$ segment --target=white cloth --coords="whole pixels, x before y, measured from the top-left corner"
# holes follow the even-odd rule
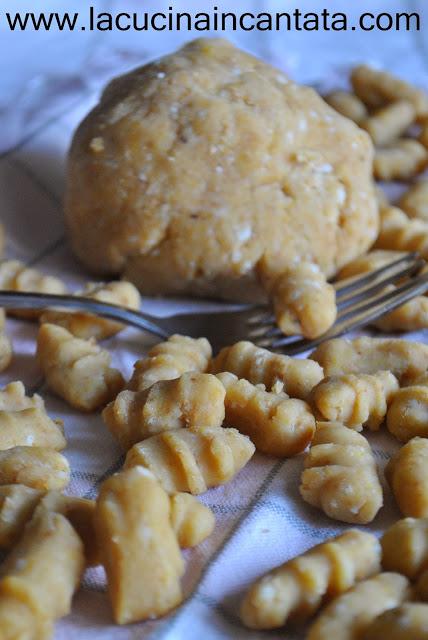
[[[55,640],[129,640],[149,637],[158,640],[215,640],[225,638],[276,638],[301,639],[302,634],[282,630],[268,634],[246,631],[238,620],[238,603],[245,587],[260,574],[326,538],[348,528],[331,520],[302,501],[298,493],[299,478],[302,467],[302,457],[279,461],[256,455],[232,483],[208,492],[201,499],[215,511],[217,525],[211,537],[194,550],[185,552],[187,567],[184,582],[186,600],[182,606],[160,621],[122,627],[113,624],[101,568],[86,572],[83,586],[74,600],[72,614],[56,625]],[[39,113],[31,127],[20,129],[13,146],[0,160],[0,211],[7,233],[7,256],[19,258],[63,279],[74,289],[83,285],[88,277],[74,260],[66,243],[61,210],[61,201],[64,179],[64,160],[73,129],[96,99],[96,91],[91,91],[88,83],[77,83],[65,102],[55,101],[48,120]],[[34,359],[36,324],[8,319],[7,330],[13,339],[15,354],[12,366],[0,376],[0,384],[19,379],[24,382],[29,392],[38,392],[45,398],[50,415],[64,419],[68,445],[65,451],[72,468],[71,493],[94,498],[101,481],[121,466],[121,453],[98,415],[79,414],[51,395],[44,385]],[[143,355],[153,338],[133,330],[127,330],[104,344],[111,350],[115,364],[128,376],[135,360]],[[385,505],[376,519],[366,530],[378,532],[400,516],[389,491],[385,489]],[[412,67],[409,72],[419,77],[425,63],[415,42],[403,36],[397,42],[404,46]],[[380,468],[396,446],[392,439],[381,433],[371,438]],[[178,306],[169,302],[144,300],[145,309],[164,313]],[[278,36],[270,41],[270,55],[278,61],[287,50],[285,41],[280,42]],[[365,55],[366,51],[354,49],[350,58],[356,59]],[[113,74],[115,69],[105,65],[103,78]],[[297,47],[294,41],[294,56],[307,55]],[[392,49],[385,52],[384,60],[393,59]],[[328,65],[333,60],[333,49],[329,48]],[[193,302],[185,307],[199,307]],[[426,335],[412,336],[425,340]]]

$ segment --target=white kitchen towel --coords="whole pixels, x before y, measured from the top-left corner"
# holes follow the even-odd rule
[[[302,456],[279,461],[257,454],[230,484],[210,491],[201,497],[215,512],[217,522],[213,536],[194,550],[185,552],[187,569],[184,580],[185,600],[182,606],[162,620],[123,627],[114,625],[109,607],[103,572],[100,568],[87,570],[82,587],[74,600],[72,614],[56,624],[55,640],[126,640],[147,638],[161,640],[243,638],[286,638],[290,640],[303,638],[303,631],[252,632],[243,628],[238,619],[238,604],[244,590],[257,576],[328,537],[346,529],[303,502],[298,493],[299,478],[302,468]],[[80,288],[89,278],[72,256],[66,242],[61,203],[64,180],[64,159],[74,128],[96,99],[96,94],[83,93],[69,108],[30,133],[0,159],[0,211],[7,235],[7,256],[21,259],[47,272],[63,278],[72,289]],[[37,392],[44,396],[50,415],[63,419],[69,444],[65,452],[71,464],[72,478],[69,490],[72,494],[94,498],[103,479],[121,467],[122,454],[98,415],[80,414],[50,394],[44,384],[34,358],[37,325],[12,319],[7,321],[7,332],[13,339],[15,354],[12,366],[0,376],[1,385],[14,380],[23,380],[29,393]],[[126,330],[104,344],[112,353],[115,365],[129,376],[135,360],[143,355],[155,339],[134,330]],[[372,525],[364,529],[378,533],[400,516],[389,491],[385,488],[385,505]],[[382,433],[370,437],[381,470],[396,446],[392,439]],[[195,301],[184,304],[144,299],[144,308],[161,314],[181,307],[198,309],[201,305]],[[412,339],[426,340],[426,334],[409,334]]]

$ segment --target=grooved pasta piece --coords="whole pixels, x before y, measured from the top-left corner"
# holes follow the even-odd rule
[[[335,322],[337,313],[335,289],[328,281],[317,265],[310,263],[300,263],[287,269],[276,278],[271,290],[271,296],[277,323],[282,332],[286,335],[301,335],[310,339],[318,337],[327,331]]]
[[[177,540],[170,521],[170,499],[149,470],[137,466],[114,475],[106,480],[101,486],[97,501],[94,520],[102,561],[106,571],[109,595],[115,621],[120,625],[158,617],[168,612],[182,601],[180,579],[184,571],[184,566]]]
[[[234,426],[242,433],[250,437],[257,449],[266,454],[277,456],[291,456],[303,451],[312,439],[315,429],[315,420],[308,404],[301,400],[288,398],[285,394],[268,392],[243,379],[239,380],[234,374],[225,372],[216,375],[226,389],[225,406],[226,415],[224,420],[228,426]]]
[[[325,376],[336,376],[346,374],[373,374],[379,371],[389,371],[396,376],[401,385],[408,381],[425,374],[428,368],[428,346],[422,343],[408,341],[400,339],[374,338],[364,336],[352,340],[341,338],[332,339],[322,344],[309,356],[324,368]]]
[[[399,202],[399,205],[410,218],[417,218],[428,222],[428,179],[424,179],[419,181],[408,189],[401,198]]]
[[[413,139],[402,138],[389,146],[377,150],[375,154],[374,163],[374,174],[377,179],[385,181],[398,180],[409,180],[425,170],[428,164],[428,153],[424,146],[419,142]]]
[[[203,504],[196,498],[190,494],[186,493],[176,493],[170,496],[171,510],[170,514],[171,524],[181,548],[193,547],[199,544],[211,534],[215,525],[215,517],[211,509]]]
[[[246,626],[255,629],[271,629],[280,627],[290,622],[307,620],[330,598],[340,594],[352,587],[355,583],[376,573],[380,565],[380,545],[374,535],[356,530],[349,531],[314,547],[274,569],[256,581],[247,592],[241,604],[241,619]]]
[[[16,260],[7,260],[0,263],[0,289],[21,292],[46,293],[49,294],[67,294],[67,289],[64,283],[56,277],[43,274],[34,268],[30,268],[20,261]],[[8,313],[15,316],[36,319],[40,316],[41,310],[8,309]]]
[[[400,573],[412,580],[418,578],[423,571],[428,568],[428,519],[424,518],[412,518],[408,517],[398,521],[386,530],[380,540],[382,548],[382,565],[383,569]]]
[[[44,311],[40,319],[42,323],[56,324],[66,329],[76,337],[84,339],[94,338],[98,340],[103,340],[116,334],[124,328],[123,324],[80,311],[58,311],[49,309]],[[125,281],[114,281],[109,283],[88,283],[83,291],[78,291],[74,295],[135,310],[139,310],[141,299],[140,294],[134,285]]]
[[[60,450],[66,447],[66,441],[64,435],[62,421],[58,420],[53,420],[47,415],[43,399],[39,395],[35,394],[31,397],[26,396],[24,385],[20,381],[10,383],[0,390],[0,451],[17,446],[37,446]]]
[[[32,488],[44,491],[64,488],[70,482],[70,468],[67,459],[57,451],[40,447],[17,446],[0,452],[0,485],[11,484],[23,484]]]
[[[33,518],[26,528],[23,536],[1,567],[0,574],[0,628],[4,638],[29,638],[35,640],[50,637],[47,632],[52,630],[52,623],[70,612],[72,597],[79,584],[85,563],[83,548],[80,538],[66,518],[58,513],[44,512]]]
[[[372,108],[380,107],[401,100],[405,100],[412,104],[415,110],[417,117],[423,117],[428,115],[428,96],[426,92],[415,86],[390,73],[380,70],[378,70],[366,65],[359,65],[352,70],[351,79],[352,85],[357,96],[367,105]]]
[[[256,346],[252,343],[247,341],[241,341],[229,347],[225,347],[211,363],[211,372],[220,373],[226,371],[234,374],[240,378],[246,379],[254,385],[263,384],[267,390],[273,389],[278,382],[283,384],[283,390],[292,397],[306,399],[314,386],[324,378],[322,368],[311,360],[292,358],[287,356],[274,353]]]
[[[377,473],[375,460],[368,442],[363,436],[339,423],[318,422],[313,442],[304,462],[305,469],[301,477],[300,492],[304,500],[313,506],[323,510],[330,518],[345,522],[359,524],[366,524],[372,521],[383,504],[383,492]]]
[[[379,640],[384,638],[388,640],[427,640],[428,636],[428,605],[420,603],[406,603],[393,609],[389,609],[375,619],[362,636],[362,640]]]
[[[416,436],[424,437],[428,437],[428,385],[424,384],[415,384],[401,389],[397,392],[388,409],[387,418],[387,428],[397,439],[404,443]]]
[[[416,437],[405,444],[391,459],[385,469],[385,475],[390,485],[398,505],[403,515],[417,518],[428,517],[428,477],[427,473],[428,459],[428,439]]]
[[[248,461],[253,455],[255,448],[250,439],[234,429],[226,429],[219,427],[195,427],[191,429],[178,429],[153,436],[133,446],[128,452],[125,463],[125,468],[131,468],[138,465],[148,468],[158,479],[167,492],[172,493],[183,491],[197,495],[204,492],[211,487],[227,483]]]
[[[405,252],[418,251],[423,258],[428,259],[428,222],[424,220],[416,218],[410,219],[403,213],[401,217],[396,213],[401,211],[393,209],[392,213],[388,210],[383,215],[384,220],[382,222],[380,231],[374,247],[381,249],[396,250]]]
[[[406,132],[415,119],[415,110],[411,103],[405,100],[399,100],[377,111],[372,115],[363,121],[360,126],[368,132],[375,145],[380,146],[390,144]]]
[[[338,90],[331,93],[324,97],[325,101],[334,109],[339,113],[359,124],[367,117],[368,113],[366,106],[356,95],[350,92]]]
[[[394,375],[388,371],[381,371],[374,374],[350,374],[325,378],[312,392],[312,400],[315,407],[326,420],[339,422],[359,431],[364,427],[374,430],[378,430],[386,415],[389,403],[399,388],[398,382]]]
[[[107,351],[100,348],[92,339],[87,341],[76,338],[64,328],[50,324],[42,324],[39,330],[37,342],[37,358],[49,387],[69,404],[77,409],[84,411],[94,411],[108,402],[122,389],[124,382],[122,375],[119,371],[110,367],[111,357]]]
[[[212,353],[211,346],[206,338],[195,339],[177,334],[172,336],[166,341],[155,345],[148,353],[147,357],[137,361],[134,366],[134,372],[128,384],[128,388],[134,391],[141,391],[161,380],[168,380],[178,378],[186,372],[203,372],[207,370]]]
[[[134,444],[152,435],[164,431],[186,427],[201,426],[222,426],[225,413],[224,403],[225,393],[224,387],[214,375],[189,372],[175,379],[159,381],[143,391],[136,392],[128,390],[123,391],[103,410],[103,418],[106,425],[125,450]]]
[[[395,573],[380,573],[372,578],[362,581],[330,603],[321,613],[311,626],[307,635],[307,640],[354,640],[361,638],[372,622],[385,611],[394,608],[410,598],[411,592],[408,581],[405,577]]]

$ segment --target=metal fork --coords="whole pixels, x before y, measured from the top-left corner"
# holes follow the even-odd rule
[[[313,340],[307,340],[297,336],[284,336],[278,328],[271,310],[267,306],[258,305],[235,311],[190,313],[159,317],[82,297],[8,291],[0,291],[0,306],[18,309],[57,307],[88,312],[144,330],[164,339],[175,333],[196,337],[207,337],[215,350],[240,340],[250,340],[259,346],[291,355],[296,355],[311,350],[323,342],[370,323],[415,297],[428,291],[428,272],[424,271],[425,261],[416,253],[410,253],[366,275],[335,283],[338,313],[336,322],[327,333]],[[385,287],[392,284],[398,285],[391,291],[385,292]]]

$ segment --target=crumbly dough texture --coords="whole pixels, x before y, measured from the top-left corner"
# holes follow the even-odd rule
[[[0,626],[2,637],[13,639],[46,640],[51,637],[52,623],[70,612],[72,596],[79,585],[85,563],[82,543],[77,533],[65,517],[57,513],[46,512],[33,518],[26,528],[23,536],[2,565],[0,572]]]
[[[396,522],[385,531],[380,540],[382,549],[382,566],[384,570],[389,571],[398,572],[412,580],[417,579],[428,567],[428,518],[415,518],[407,517]]]
[[[301,477],[300,494],[305,501],[321,510],[333,519],[354,524],[367,524],[374,519],[383,503],[383,491],[378,477],[375,460],[369,444],[364,436],[338,423],[318,422],[316,432],[310,449],[304,460],[304,470]]]
[[[428,478],[427,474],[428,456],[428,439],[416,437],[405,444],[389,461],[385,469],[385,475],[391,488],[401,512],[405,516],[419,518],[428,516]]]
[[[364,336],[356,339],[338,338],[325,342],[312,353],[310,357],[321,365],[324,369],[325,376],[336,376],[346,374],[372,374],[382,371],[389,371],[394,374],[402,385],[425,374],[428,369],[428,346],[422,343],[407,341],[402,339],[374,338]]]
[[[94,522],[102,560],[107,575],[108,591],[115,621],[120,625],[160,617],[182,602],[180,579],[185,570],[177,540],[170,521],[170,499],[150,472],[140,466],[113,475],[102,484],[97,501]]]
[[[187,492],[195,495],[206,492],[209,488],[227,483],[240,471],[254,454],[255,448],[250,439],[236,430],[219,427],[195,427],[191,429],[179,429],[155,435],[133,446],[128,452],[125,463],[125,469],[140,465],[150,470],[157,478],[168,493]]]
[[[322,605],[327,599],[337,596],[351,588],[355,583],[376,573],[380,567],[380,546],[378,540],[372,534],[356,530],[350,530],[310,549],[303,554],[274,569],[256,581],[245,595],[241,605],[240,617],[246,626],[255,629],[268,629],[279,628],[289,622],[303,622],[309,619]]]
[[[285,335],[302,335],[309,339],[315,338],[325,333],[335,322],[337,313],[335,289],[328,281],[317,265],[306,263],[300,263],[285,270],[275,281],[271,291],[272,302],[278,326]]]
[[[206,372],[213,352],[207,338],[200,338],[196,339],[176,334],[170,337],[167,341],[159,343],[150,349],[146,357],[139,360],[135,363],[132,377],[128,384],[128,388],[135,391],[141,391],[161,380],[168,380],[178,378],[186,372]]]
[[[9,384],[0,391],[0,451],[17,446],[37,446],[60,450],[64,449],[67,444],[65,440],[62,421],[58,420],[53,420],[47,415],[43,399],[36,394],[31,397],[26,396],[24,385],[18,381]]]
[[[410,598],[411,593],[408,581],[405,577],[395,573],[382,573],[359,583],[347,592],[337,598],[325,608],[311,626],[307,635],[307,640],[325,640],[330,638],[336,640],[356,640],[363,637],[364,633],[376,618],[385,611],[398,606]]]
[[[77,129],[70,151],[65,209],[70,238],[76,255],[94,272],[124,273],[144,294],[183,294],[212,295],[252,301],[264,299],[257,272],[261,261],[266,275],[300,260],[317,264],[328,277],[349,260],[368,249],[377,234],[377,210],[372,181],[372,146],[367,134],[332,109],[310,88],[298,86],[277,70],[219,39],[201,39],[189,44],[176,53],[112,81],[97,106]]]
[[[99,347],[93,339],[87,340],[76,338],[68,331],[62,327],[51,324],[42,324],[39,330],[37,341],[37,358],[48,385],[56,394],[62,398],[71,406],[82,411],[92,412],[104,406],[116,396],[124,386],[124,380],[120,372],[110,366],[111,358],[110,353]]]
[[[27,292],[53,294],[67,294],[67,289],[64,283],[59,279],[53,276],[47,275],[33,268],[29,268],[22,262],[18,260],[5,260],[0,263],[0,289],[5,290],[11,290],[21,292]],[[15,316],[33,319],[37,319],[40,315],[42,311],[38,310],[8,309],[8,313]]]
[[[125,450],[146,438],[161,432],[180,428],[198,426],[222,426],[225,414],[224,400],[225,390],[223,385],[214,375],[190,372],[176,379],[168,380],[161,380],[145,390],[137,392],[124,389],[103,411],[103,420],[113,435]]]
[[[428,179],[424,179],[417,182],[408,189],[403,195],[399,201],[399,205],[404,212],[411,218],[415,218],[424,220],[428,222]]]
[[[366,630],[362,637],[362,640],[379,640],[384,638],[390,640],[427,640],[428,636],[428,605],[421,603],[406,603],[398,607],[386,611],[377,618],[374,621]]]
[[[312,439],[315,429],[315,420],[310,407],[307,403],[301,400],[288,398],[285,394],[268,392],[244,379],[239,379],[233,374],[225,372],[216,375],[226,390],[225,405],[225,425],[236,427],[240,432],[248,435],[259,451],[266,454],[281,457],[287,457],[292,456],[303,451]]]
[[[327,377],[318,385],[314,389],[311,396],[313,404],[325,420],[340,422],[360,432],[365,427],[375,431],[379,429],[387,413],[388,405],[399,389],[399,385],[395,376],[390,371],[381,371],[374,374],[350,374],[339,376]]]
[[[41,315],[40,322],[55,324],[65,328],[76,337],[84,339],[94,338],[98,340],[103,340],[116,334],[123,329],[124,325],[90,314],[82,312],[71,312],[48,310]],[[135,286],[125,281],[114,281],[109,283],[88,283],[84,289],[75,293],[75,295],[98,301],[120,306],[135,310],[140,309],[141,297]]]
[[[229,347],[223,348],[211,364],[211,372],[218,373],[227,371],[247,380],[255,385],[263,384],[267,390],[271,390],[280,382],[283,386],[283,390],[292,397],[306,399],[314,386],[322,380],[324,376],[322,368],[311,360],[293,358],[281,354],[277,354],[258,347],[249,341],[241,341]]]
[[[187,548],[196,546],[205,540],[211,534],[214,529],[215,523],[215,518],[214,514],[210,508],[202,503],[191,494],[181,492],[170,495],[170,521],[178,542],[181,548]]]
[[[363,101],[359,99],[356,95],[350,92],[341,90],[337,90],[328,94],[324,99],[329,105],[339,113],[359,124],[365,120],[368,115],[368,111]]]
[[[395,396],[389,407],[387,415],[387,428],[397,439],[404,443],[417,436],[422,437],[428,437],[428,380],[426,384],[421,384],[413,385],[400,389]]]

